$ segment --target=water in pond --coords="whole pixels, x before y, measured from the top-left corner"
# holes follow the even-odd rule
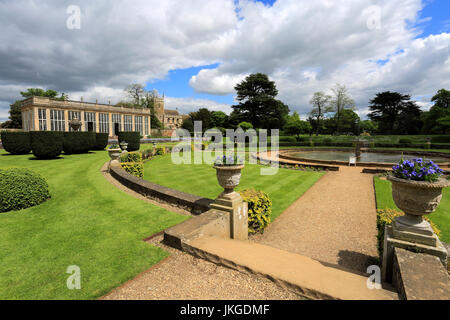
[[[296,157],[314,160],[331,160],[348,162],[350,156],[355,156],[355,152],[335,151],[306,151],[293,154]],[[377,153],[370,153],[362,152],[361,157],[357,162],[366,162],[389,163],[395,163],[399,162],[401,158],[401,154]],[[403,155],[403,159],[408,159],[421,158],[434,161],[438,163],[441,162],[450,162],[450,159],[442,157],[433,156]]]

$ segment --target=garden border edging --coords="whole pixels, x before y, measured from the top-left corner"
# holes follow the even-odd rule
[[[209,205],[214,201],[211,199],[205,198],[186,193],[166,187],[141,179],[130,174],[118,166],[111,166],[109,171],[111,176],[119,182],[134,191],[148,198],[174,206],[185,210],[195,215],[198,215],[210,210]]]

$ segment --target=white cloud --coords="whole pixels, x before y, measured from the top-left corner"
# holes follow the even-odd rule
[[[175,110],[177,107],[181,114],[186,114],[192,111],[196,111],[200,108],[207,108],[212,111],[222,111],[228,114],[232,111],[230,105],[218,103],[214,101],[207,99],[182,98],[165,97],[165,109],[171,109]]]
[[[217,69],[203,69],[188,82],[196,92],[222,95],[234,93],[234,86],[250,73],[265,72],[275,81],[280,93],[278,97],[303,115],[310,111],[309,100],[314,91],[326,91],[338,82],[346,85],[356,101],[361,115],[365,114],[368,102],[379,91],[394,90],[420,97],[429,97],[442,87],[450,87],[449,33],[416,39],[421,31],[410,27],[419,22],[418,13],[424,4],[419,0],[336,0],[332,1],[278,0],[271,7],[249,0],[239,1],[237,11],[233,0],[204,1],[200,0],[170,0],[98,1],[74,0],[70,4],[79,5],[82,13],[80,30],[67,30],[66,25],[66,2],[56,0],[41,2],[30,0],[0,1],[0,102],[0,117],[5,114],[7,104],[19,98],[18,92],[28,87],[42,87],[68,93],[72,100],[83,96],[85,101],[116,102],[124,97],[122,90],[127,84],[149,82],[166,77],[169,70],[219,63]],[[208,100],[166,97],[167,108],[179,107],[180,111],[188,112],[201,106],[229,111],[229,106]],[[375,28],[369,27],[375,19],[373,5],[378,6],[380,15]],[[420,100],[424,108],[429,108],[428,101]],[[383,66],[375,61],[389,59]]]

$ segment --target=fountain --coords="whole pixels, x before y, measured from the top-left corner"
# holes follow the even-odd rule
[[[356,139],[352,141],[355,145],[355,156],[358,161],[361,157],[361,148],[363,147],[367,147],[368,143],[368,140],[364,139]]]

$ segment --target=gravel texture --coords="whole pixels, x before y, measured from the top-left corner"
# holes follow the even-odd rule
[[[269,226],[263,235],[252,237],[253,241],[311,257],[311,258],[361,272],[365,272],[368,266],[376,263],[377,252],[376,245],[376,208],[372,175],[361,173],[362,167],[352,167],[340,166],[340,170],[336,172],[328,172],[287,209],[273,222]]]
[[[125,283],[102,298],[106,300],[121,299],[119,300],[131,299],[180,300],[184,299],[193,300],[225,300],[264,300],[268,299],[279,300],[297,300],[302,299],[299,295],[281,287],[267,279],[244,273],[208,262],[167,246],[161,243],[162,236],[158,236],[147,242],[161,247],[165,250],[170,252],[171,256],[135,278]]]

